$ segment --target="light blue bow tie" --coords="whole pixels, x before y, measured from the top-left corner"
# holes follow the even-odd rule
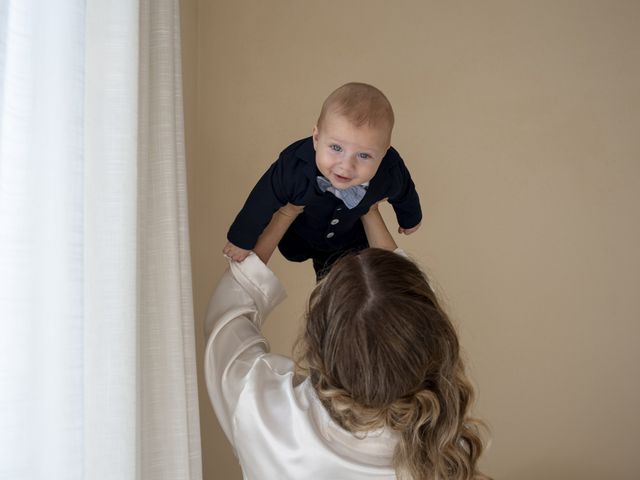
[[[366,186],[360,185],[351,186],[345,189],[338,189],[332,186],[331,182],[323,176],[317,176],[317,182],[319,187],[323,192],[328,191],[344,202],[348,209],[352,209],[357,206],[365,195],[367,190]]]

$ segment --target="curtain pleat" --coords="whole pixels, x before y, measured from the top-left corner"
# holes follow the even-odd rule
[[[188,224],[180,46],[179,11],[177,2],[170,0],[142,0],[140,4],[140,43],[139,188],[138,192],[139,270],[139,316],[141,324],[141,363],[144,374],[142,381],[142,466],[145,478],[188,479],[201,477],[195,346],[188,233],[186,228]]]

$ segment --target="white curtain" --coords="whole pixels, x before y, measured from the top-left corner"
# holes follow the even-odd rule
[[[187,217],[178,0],[0,0],[0,479],[142,479],[201,480],[201,462]]]

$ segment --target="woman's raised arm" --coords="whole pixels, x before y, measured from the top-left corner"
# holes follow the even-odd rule
[[[371,207],[366,214],[361,217],[367,238],[370,247],[378,248],[395,251],[398,247],[387,227],[378,209],[379,202],[371,206]]]

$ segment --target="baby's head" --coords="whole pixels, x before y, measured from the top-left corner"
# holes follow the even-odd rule
[[[383,93],[373,86],[362,83],[349,83],[340,87],[330,94],[323,104],[317,123],[313,130],[313,140],[316,153],[316,163],[321,173],[337,188],[342,189],[367,182],[372,179],[389,147],[394,123],[394,114],[390,103]]]

